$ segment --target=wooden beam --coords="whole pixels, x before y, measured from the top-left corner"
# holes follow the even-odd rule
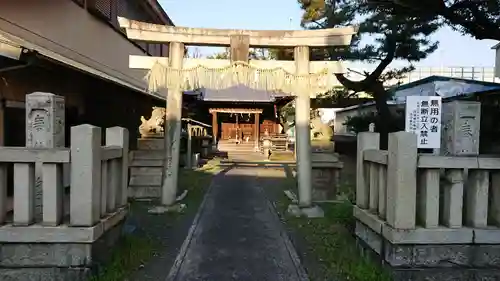
[[[168,65],[168,57],[155,57],[147,56],[129,55],[129,67],[133,69],[151,69],[156,62],[160,62],[166,66]],[[274,68],[281,67],[291,73],[295,73],[295,61],[267,60],[250,60],[248,64],[260,68]],[[203,59],[185,58],[183,64],[185,69],[194,67],[198,65],[202,65],[215,68],[226,67],[231,64],[231,60],[209,59]],[[313,73],[317,72],[326,68],[330,69],[334,73],[345,73],[345,69],[341,61],[311,61],[309,65],[310,72]]]
[[[133,40],[151,42],[181,42],[187,45],[206,46],[230,46],[231,35],[245,35],[249,36],[249,45],[252,47],[289,47],[302,46],[317,47],[340,46],[348,46],[351,42],[352,36],[357,33],[357,27],[350,27],[310,30],[248,30],[226,29],[192,28],[161,25],[146,23],[127,19],[122,17],[118,17],[120,27],[125,29],[129,39]]]

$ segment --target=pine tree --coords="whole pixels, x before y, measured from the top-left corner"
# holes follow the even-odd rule
[[[433,17],[444,19],[446,24],[456,30],[480,40],[487,39],[500,40],[500,0],[367,0],[371,3],[386,11],[403,16],[410,15],[425,18]]]
[[[316,50],[312,52],[312,60],[340,60],[359,61],[377,64],[376,68],[370,72],[358,73],[363,75],[363,79],[359,81],[352,80],[343,74],[335,74],[339,82],[350,91],[359,92],[365,92],[371,95],[374,99],[378,113],[377,129],[383,137],[382,145],[386,146],[387,134],[395,128],[391,127],[392,116],[386,101],[391,97],[384,84],[386,80],[400,77],[405,73],[413,69],[411,63],[424,59],[438,48],[438,43],[430,39],[431,35],[438,30],[442,23],[439,19],[432,17],[423,18],[387,12],[387,8],[381,9],[376,5],[369,4],[361,0],[298,0],[303,10],[302,27],[309,29],[316,29],[338,27],[352,25],[359,25],[358,35],[354,37],[351,46],[342,48],[332,48],[325,50]],[[388,66],[395,60],[404,60],[409,62],[409,66],[395,70],[388,70]],[[289,56],[291,52],[282,52],[282,55]]]

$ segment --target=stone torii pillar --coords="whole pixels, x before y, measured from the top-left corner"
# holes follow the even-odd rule
[[[295,124],[296,132],[297,169],[299,206],[307,208],[311,206],[312,190],[312,180],[311,176],[312,172],[310,130],[310,97],[308,93],[300,92],[296,96],[295,116],[296,120]],[[294,58],[296,66],[296,74],[301,75],[309,74],[309,47],[305,46],[300,46],[294,48]]]
[[[171,205],[175,203],[177,192],[181,135],[182,100],[182,90],[180,83],[174,88],[169,88],[166,101],[166,112],[165,135],[165,149],[166,157],[165,170],[162,181],[162,193],[161,202],[165,205]],[[184,44],[179,42],[171,42],[169,50],[169,65],[174,68],[178,69],[182,69],[182,67],[184,56]]]

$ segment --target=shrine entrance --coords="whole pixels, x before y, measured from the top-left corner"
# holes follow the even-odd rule
[[[349,27],[309,30],[242,30],[191,28],[158,25],[119,18],[120,27],[125,29],[128,38],[137,41],[170,43],[168,58],[139,56],[130,56],[129,67],[149,70],[148,78],[150,92],[168,88],[166,108],[165,159],[166,166],[162,182],[162,203],[166,205],[174,205],[176,198],[180,151],[180,140],[182,104],[182,93],[187,90],[210,89],[221,90],[240,85],[261,91],[285,93],[295,97],[298,189],[298,202],[305,215],[315,208],[312,204],[312,174],[310,128],[310,99],[329,91],[338,84],[334,73],[344,73],[341,63],[334,61],[310,61],[310,48],[326,48],[334,46],[350,46],[353,35],[357,33],[357,28]],[[186,45],[230,47],[230,60],[184,58]],[[294,48],[294,61],[279,61],[249,60],[249,47],[266,48]],[[255,136],[259,135],[259,125],[252,129]],[[214,128],[214,137],[217,138],[218,128]],[[217,121],[217,112],[212,116]],[[247,112],[257,116],[256,112]],[[223,100],[230,101],[230,97]]]
[[[218,139],[223,140],[231,140],[236,142],[249,141],[254,141],[258,146],[259,134],[260,116],[263,110],[262,109],[232,108],[210,108],[209,111],[212,116],[212,123],[214,142],[217,142]],[[218,128],[220,123],[220,129]]]
[[[214,143],[221,141],[228,141],[236,143],[243,143],[254,142],[256,150],[258,148],[261,137],[266,134],[269,135],[273,135],[279,133],[279,122],[263,109],[253,108],[210,108],[209,111],[212,116],[213,139]]]
[[[242,141],[248,142],[249,141],[257,141],[259,138],[258,126],[256,123],[258,121],[255,115],[239,113],[230,114],[222,114],[221,119],[221,127],[220,140],[233,140],[237,142]]]

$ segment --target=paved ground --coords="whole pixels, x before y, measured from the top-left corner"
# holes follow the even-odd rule
[[[266,181],[259,180],[257,176],[264,168],[254,168],[235,168],[228,171],[224,176],[220,175],[214,179],[211,187],[208,191],[192,228],[167,279],[169,281],[215,281],[226,280],[253,281],[308,280],[301,266],[296,253],[288,238],[284,229],[263,190]]]

